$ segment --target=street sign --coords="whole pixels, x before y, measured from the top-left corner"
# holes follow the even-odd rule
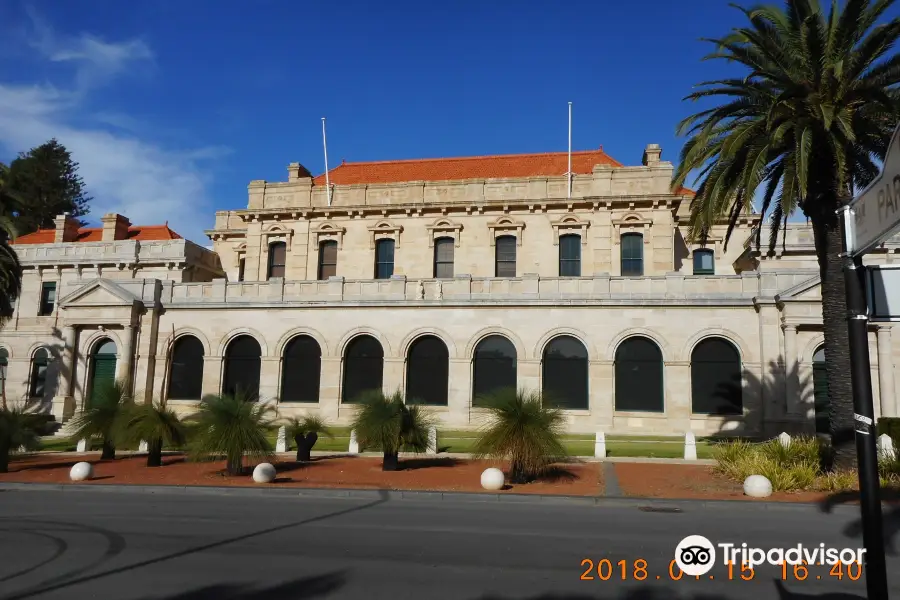
[[[893,133],[886,155],[881,174],[854,199],[849,205],[854,217],[852,232],[848,240],[848,251],[853,256],[861,255],[875,247],[900,229],[900,124]]]
[[[866,267],[866,281],[869,316],[869,322],[900,322],[900,265],[894,265],[875,265]]]

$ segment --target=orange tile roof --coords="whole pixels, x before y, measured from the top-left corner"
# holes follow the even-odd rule
[[[694,196],[696,195],[695,191],[690,189],[683,186],[680,186],[676,192],[676,195],[683,195]]]
[[[411,181],[434,181],[503,178],[520,178],[536,176],[564,176],[568,167],[568,154],[564,152],[549,153],[441,158],[370,162],[344,163],[329,171],[330,183],[338,185],[388,183],[397,183]],[[572,171],[576,174],[590,174],[594,166],[600,164],[618,168],[624,166],[609,156],[601,148],[596,150],[572,152]],[[314,178],[314,185],[324,185],[326,180],[324,173]]]
[[[169,228],[167,225],[135,226],[129,226],[127,240],[152,241],[182,239],[181,235]],[[55,234],[55,229],[41,229],[35,232],[18,237],[14,240],[12,244],[42,244],[54,242]],[[102,228],[79,228],[76,242],[97,242],[102,241]]]

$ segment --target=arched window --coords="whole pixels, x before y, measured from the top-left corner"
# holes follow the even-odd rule
[[[44,348],[40,348],[33,354],[32,361],[29,395],[32,398],[42,398],[44,395],[46,379],[46,373],[49,362],[49,352]]]
[[[516,277],[516,247],[517,241],[515,236],[503,236],[497,237],[495,241],[495,277],[501,277],[512,278]]]
[[[588,354],[582,342],[573,336],[562,335],[554,338],[545,346],[542,363],[542,391],[545,405],[563,409],[589,409],[588,380]]]
[[[483,397],[503,389],[511,388],[515,390],[517,386],[517,355],[515,347],[507,338],[500,335],[490,335],[481,340],[475,347],[473,362],[473,406],[484,406]]]
[[[251,399],[256,399],[259,391],[261,360],[261,347],[255,338],[249,335],[239,335],[229,342],[225,352],[223,385],[222,390],[224,394],[235,394],[240,391],[245,394]]]
[[[174,399],[199,400],[202,396],[202,390],[204,359],[204,351],[202,342],[193,335],[185,335],[177,338],[173,346],[169,377],[167,397]]]
[[[394,253],[395,243],[393,239],[379,239],[376,243],[375,270],[375,279],[389,279],[393,275],[394,269]]]
[[[643,276],[643,234],[630,232],[621,235],[620,241],[621,251],[621,276]]]
[[[285,274],[286,256],[286,242],[274,242],[269,245],[268,264],[268,278],[284,278]]]
[[[663,356],[657,344],[647,337],[636,336],[625,339],[618,347],[615,356],[615,410],[623,411],[664,412]]]
[[[408,402],[444,406],[448,405],[449,365],[449,354],[446,344],[439,338],[435,336],[423,336],[414,341],[409,348],[406,367],[406,397]]]
[[[347,345],[344,356],[343,382],[342,387],[342,402],[347,403],[356,402],[361,394],[374,390],[381,391],[383,386],[383,361],[384,355],[382,346],[374,337],[367,335],[361,335],[356,337]]]
[[[294,402],[317,403],[319,399],[321,364],[321,350],[317,341],[309,335],[298,335],[290,340],[285,347],[282,359],[281,391],[280,398],[281,402]]]
[[[714,255],[713,250],[707,249],[698,249],[693,251],[693,271],[695,275],[710,275],[715,273],[714,260]]]
[[[828,383],[825,360],[825,348],[823,344],[817,349],[812,358],[813,368],[813,386],[816,429],[816,433],[831,434],[830,421],[830,414],[831,408],[828,390]]]
[[[559,275],[562,277],[581,277],[581,236],[576,234],[567,234],[559,237]]]
[[[94,348],[90,356],[91,371],[90,378],[90,394],[89,398],[93,400],[94,392],[101,389],[105,386],[112,384],[116,379],[117,355],[117,347],[114,341],[106,339],[95,344]]]
[[[454,275],[454,253],[455,239],[447,237],[444,237],[434,240],[434,278],[452,278]]]
[[[8,359],[9,356],[8,351],[4,348],[0,348],[0,395],[5,394],[5,386],[7,377]]]
[[[337,241],[333,240],[325,240],[319,244],[318,269],[318,280],[327,280],[328,278],[336,275],[337,253]]]
[[[731,342],[724,338],[706,338],[697,344],[691,354],[691,382],[692,412],[696,414],[725,415],[739,415],[743,413],[742,394],[742,373],[740,354]]]

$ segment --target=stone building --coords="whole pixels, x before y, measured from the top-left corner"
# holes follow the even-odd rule
[[[347,423],[361,391],[402,389],[408,399],[428,404],[447,428],[475,427],[481,420],[483,394],[511,385],[545,392],[545,401],[563,409],[570,431],[640,433],[812,430],[825,395],[821,373],[823,339],[817,269],[810,228],[791,225],[776,253],[756,252],[748,242],[761,217],[743,215],[726,250],[722,224],[703,247],[685,242],[691,190],[672,190],[673,166],[653,143],[646,147],[640,166],[624,166],[600,150],[573,153],[571,190],[567,182],[567,154],[557,153],[341,164],[318,178],[294,162],[284,182],[251,181],[246,209],[216,212],[211,251],[183,239],[166,226],[132,226],[122,215],[106,215],[99,229],[80,229],[76,221],[61,214],[54,228],[14,240],[25,270],[23,292],[12,318],[0,333],[0,369],[8,398],[36,400],[61,422],[82,408],[99,380],[128,377],[141,399],[165,396],[179,411],[190,412],[202,395],[245,388],[274,403],[283,417],[314,412],[335,423]],[[899,348],[889,324],[872,326],[871,351],[877,414],[897,415],[893,368]],[[868,257],[882,264],[896,259],[900,245],[891,241]]]

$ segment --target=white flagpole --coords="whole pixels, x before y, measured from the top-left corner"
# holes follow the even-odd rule
[[[327,146],[325,128],[325,117],[322,117],[323,145],[324,150],[325,166],[326,185],[327,191],[327,202],[328,206],[331,206],[331,191],[329,175],[327,155]]]
[[[567,179],[567,199],[571,199],[572,181],[572,159],[571,155],[572,149],[572,102],[568,102],[568,162]]]

